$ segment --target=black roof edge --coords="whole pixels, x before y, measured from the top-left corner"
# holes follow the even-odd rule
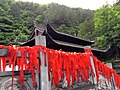
[[[55,30],[54,29],[50,24],[47,24],[47,29],[50,28],[56,33],[58,34],[65,35],[72,38],[78,39],[84,41],[89,42],[93,44],[95,41],[92,41],[81,38],[75,37],[71,35],[65,33],[59,32]]]
[[[22,44],[19,45],[22,46],[23,46],[28,43],[36,39],[35,38],[35,37],[31,39],[26,41],[27,42],[23,42]]]
[[[30,37],[28,38],[28,40],[32,39],[33,35],[35,34],[35,30],[37,28],[40,28],[36,30],[40,32],[42,31],[39,31],[39,29],[43,29],[43,28],[41,28],[36,26],[34,27],[34,29],[32,30]],[[45,29],[44,29],[45,30]],[[44,32],[44,31],[43,32]],[[43,33],[42,34],[43,34]]]
[[[97,48],[92,48],[90,49],[94,52],[95,50],[95,52],[99,52],[106,53],[107,52],[112,48],[110,47],[104,50],[96,49]],[[59,42],[55,40],[48,34],[47,36],[55,43],[60,45],[60,43],[57,43]],[[80,46],[79,44],[79,48],[77,45],[77,47],[75,46],[69,45],[69,47],[78,48],[84,49],[86,46]],[[61,45],[65,45],[66,46],[64,43]],[[71,42],[71,44],[72,44],[72,43]]]
[[[72,43],[68,45],[69,44],[62,43],[56,40],[54,40],[48,33],[48,37],[55,43],[60,45],[60,43],[63,45],[72,47],[76,47],[72,45]],[[84,46],[82,46],[78,45],[80,46],[75,48],[80,48],[84,49]]]

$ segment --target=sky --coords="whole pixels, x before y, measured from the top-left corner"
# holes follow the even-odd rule
[[[41,4],[46,4],[53,3],[51,2],[57,3],[61,5],[65,5],[69,7],[76,8],[76,7],[80,7],[84,9],[88,9],[95,10],[99,8],[103,5],[107,4],[107,2],[110,6],[111,5],[117,0],[15,0],[18,1],[27,1]]]

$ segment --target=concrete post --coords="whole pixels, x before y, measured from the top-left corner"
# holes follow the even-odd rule
[[[51,82],[48,80],[48,67],[47,67],[48,66],[48,61],[46,61],[47,62],[47,66],[46,67],[44,66],[44,53],[43,52],[40,52],[40,56],[42,61],[42,64],[40,68],[40,75],[38,73],[36,73],[36,78],[37,78],[37,85],[38,87],[37,87],[37,90],[51,90]],[[46,37],[45,36],[41,36],[41,35],[38,36],[37,37],[35,37],[35,45],[42,45],[42,46],[46,46]],[[46,56],[46,60],[48,60]],[[46,55],[47,56],[47,55]]]
[[[92,77],[93,81],[92,82],[95,86],[95,90],[98,90],[97,83],[97,77],[95,67],[93,58],[90,54],[90,61],[93,69],[94,75],[94,77]],[[85,49],[90,49],[92,47],[88,46],[85,46]],[[88,53],[87,51],[86,53]]]
[[[111,82],[112,90],[115,90],[116,88],[115,84],[114,75],[112,74],[111,78]],[[112,65],[112,63],[106,63],[107,66],[111,68],[113,68]]]

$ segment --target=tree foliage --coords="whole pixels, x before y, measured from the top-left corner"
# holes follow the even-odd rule
[[[93,45],[96,47],[102,48],[102,49],[107,47],[108,45],[118,47],[120,47],[120,6],[119,1],[115,4],[112,6],[107,5],[100,8],[95,11],[83,9],[81,8],[70,8],[66,6],[57,4],[55,3],[51,3],[47,5],[42,5],[35,3],[30,2],[26,2],[11,0],[0,0],[0,44],[4,44],[7,45],[11,43],[15,44],[17,41],[21,42],[26,41],[29,37],[30,34],[34,27],[35,22],[37,26],[38,25],[42,25],[44,26],[48,23],[52,24],[56,30],[76,36],[82,38],[88,39],[92,39],[96,38],[97,42]]]
[[[17,41],[21,42],[26,41],[34,27],[34,24],[46,26],[45,25],[48,23],[52,24],[55,28],[61,32],[67,33],[69,34],[83,38],[87,38],[92,37],[91,34],[94,30],[93,23],[93,16],[94,11],[82,9],[83,8],[70,8],[66,6],[57,4],[55,3],[51,3],[47,5],[42,5],[35,3],[30,2],[26,2],[11,0],[0,0],[0,44],[4,44],[7,45],[11,43],[16,43]],[[80,26],[83,25],[84,27]],[[81,34],[82,32],[82,36]],[[87,33],[88,32],[90,33]]]
[[[95,27],[95,31],[94,33],[97,38],[98,36],[98,41],[96,42],[98,47],[104,48],[104,47],[109,45],[111,46],[120,47],[120,6],[116,5],[111,6],[107,5],[108,6],[103,6],[103,7],[97,10],[96,11],[94,18],[94,23],[95,21],[94,25]],[[99,41],[100,39],[100,43]]]

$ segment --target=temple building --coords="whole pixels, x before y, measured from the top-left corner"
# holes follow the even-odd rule
[[[35,37],[40,36],[38,35],[42,35],[46,37],[46,47],[49,48],[53,49],[58,50],[62,49],[63,51],[72,52],[84,52],[85,45],[86,46],[90,46],[95,43],[94,42],[94,41],[87,40],[79,38],[63,33],[57,31],[52,27],[48,24],[47,23],[46,29],[43,29],[39,27],[35,27],[35,28],[32,33],[28,41],[21,45],[24,46],[34,46],[35,44]],[[109,52],[112,51],[112,48],[109,47],[108,49],[104,50],[103,50],[92,48],[91,49],[94,55],[101,59],[101,58],[104,59],[108,58],[109,56]]]

